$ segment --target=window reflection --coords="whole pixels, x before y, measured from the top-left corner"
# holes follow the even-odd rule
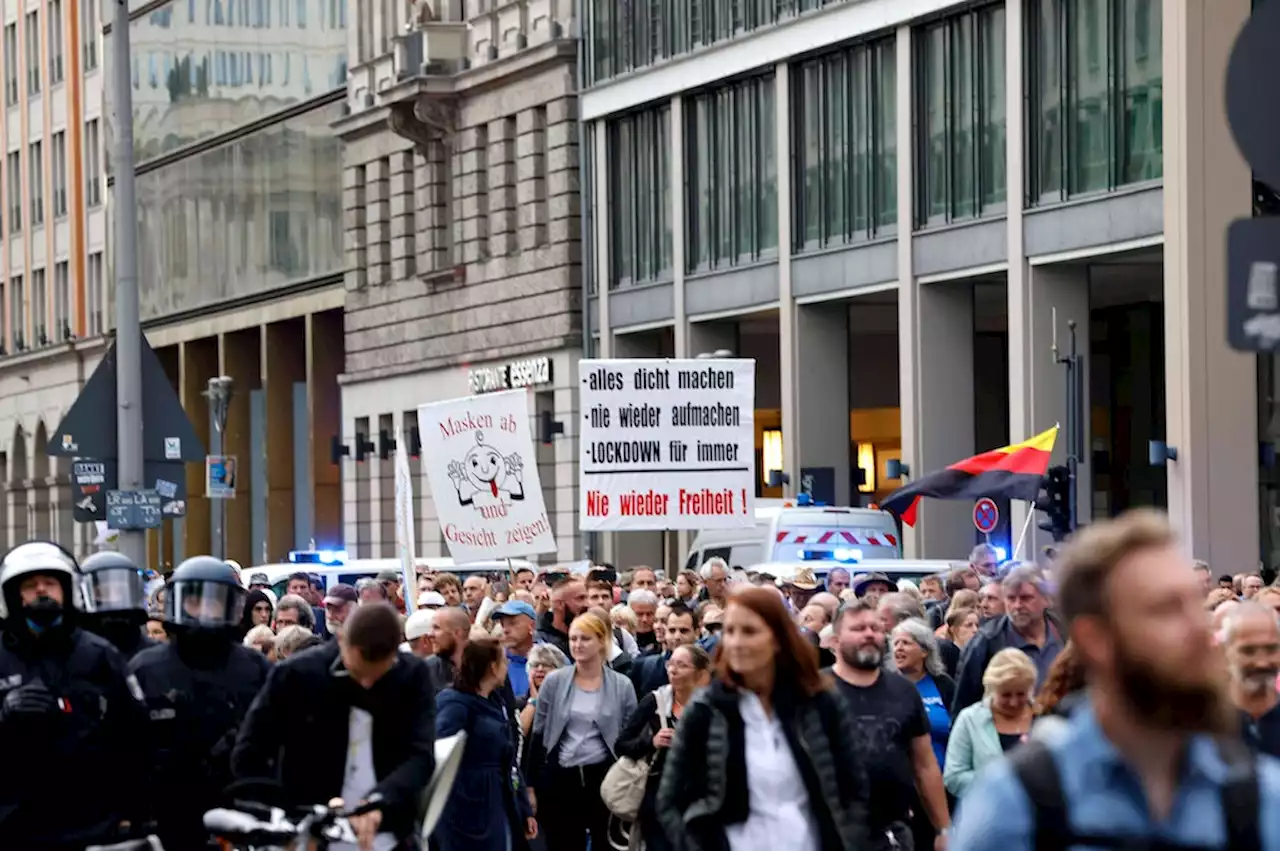
[[[263,129],[247,137],[137,176],[141,305],[144,318],[197,308],[228,299],[244,297],[314,277],[342,271],[341,150],[328,124],[339,117],[339,102]]]
[[[344,3],[334,7],[334,0],[177,0],[133,21],[131,67],[136,155],[140,163],[346,85],[346,17]],[[104,115],[114,115],[109,87]],[[108,39],[106,62],[112,61]]]

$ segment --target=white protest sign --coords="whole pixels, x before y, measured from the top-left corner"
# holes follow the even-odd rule
[[[423,462],[450,554],[457,563],[557,552],[545,507],[530,432],[528,390],[521,389],[421,405],[418,416]]]
[[[664,530],[750,527],[754,525],[755,463],[754,397],[755,389],[755,361],[744,359],[631,359],[580,361],[580,405],[584,414],[580,442],[581,529],[586,530]]]

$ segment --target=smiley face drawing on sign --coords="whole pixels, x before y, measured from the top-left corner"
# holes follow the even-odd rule
[[[476,432],[477,445],[469,449],[463,459],[451,461],[448,466],[448,474],[455,487],[460,505],[472,505],[486,518],[505,516],[507,507],[513,502],[524,499],[523,482],[523,460],[517,452],[505,457],[494,447],[485,443],[483,432]]]

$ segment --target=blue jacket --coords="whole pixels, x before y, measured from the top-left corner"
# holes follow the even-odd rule
[[[467,737],[463,759],[447,804],[433,837],[440,851],[506,851],[523,848],[525,820],[532,815],[524,782],[516,763],[516,746],[503,700],[496,696],[489,699],[447,688],[437,696],[436,734],[439,739],[464,731]]]

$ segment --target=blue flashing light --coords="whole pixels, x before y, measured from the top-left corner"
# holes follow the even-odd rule
[[[848,563],[855,563],[863,560],[863,551],[859,549],[836,549],[833,553],[835,560]]]
[[[1008,558],[1007,551],[1004,547],[994,546],[995,553],[998,561],[1003,562]]]
[[[863,559],[863,551],[859,549],[840,548],[831,550],[821,550],[799,549],[797,553],[797,559],[801,561],[835,561],[843,563],[852,564],[859,562]]]
[[[307,551],[291,551],[288,556],[289,562],[296,564],[315,564],[338,565],[345,564],[348,560],[348,553],[343,550],[309,550]]]
[[[814,503],[810,494],[802,492],[796,496],[796,502],[797,506],[809,506]]]

